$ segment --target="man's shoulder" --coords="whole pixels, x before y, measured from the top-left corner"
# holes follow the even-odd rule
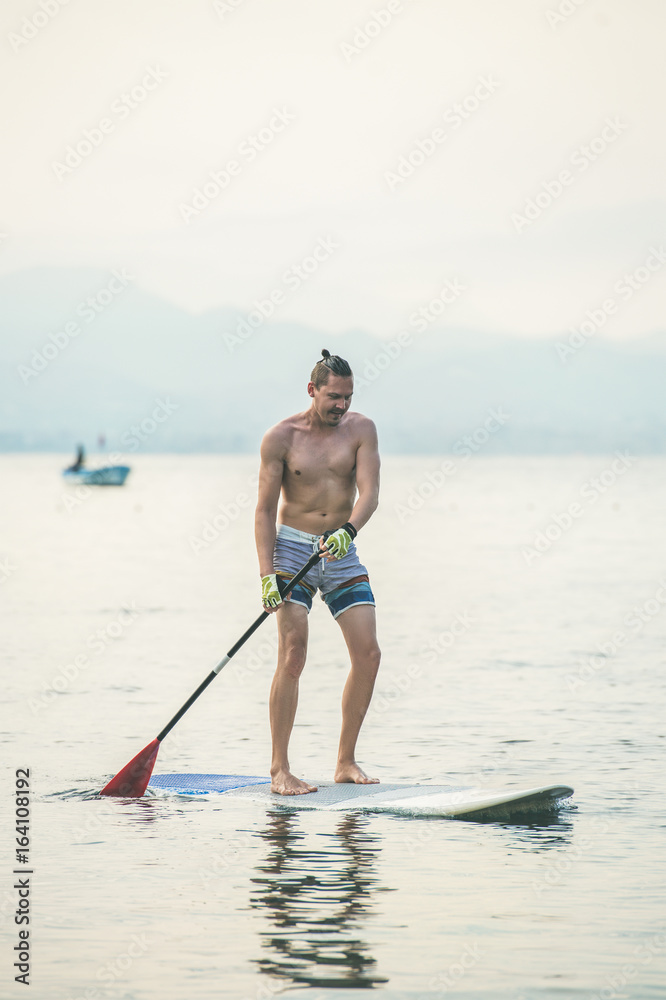
[[[358,422],[359,426],[362,426],[370,428],[374,428],[375,424],[372,419],[358,411],[354,411],[350,410],[347,415],[348,418],[352,418]]]
[[[350,423],[362,439],[369,439],[376,438],[377,433],[375,424],[373,420],[365,415],[357,411],[349,411],[346,418]]]
[[[283,419],[271,427],[266,433],[275,436],[289,434],[300,427],[303,423],[304,413],[296,413]]]
[[[271,448],[287,448],[302,419],[302,414],[295,414],[280,421],[265,432],[263,439],[262,444]]]

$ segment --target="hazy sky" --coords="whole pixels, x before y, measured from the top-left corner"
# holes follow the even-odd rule
[[[662,328],[666,264],[649,248],[666,246],[664,88],[664,0],[326,0],[40,0],[5,0],[1,10],[4,202],[0,219],[0,272],[38,265],[126,268],[141,286],[195,313],[225,304],[245,310],[274,293],[276,319],[295,320],[333,332],[359,327],[388,339],[403,329],[416,309],[428,308],[428,328],[444,325],[541,336],[566,330],[612,299],[603,336],[631,337]],[[617,283],[648,261],[628,294]],[[430,308],[447,284],[457,290]],[[317,259],[300,264],[318,246]]]

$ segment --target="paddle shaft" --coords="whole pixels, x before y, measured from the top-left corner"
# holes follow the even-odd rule
[[[271,614],[265,609],[233,646],[220,662],[210,673],[157,736],[157,741],[161,742],[213,680],[217,675],[248,639]],[[297,574],[285,584],[280,586],[281,595],[285,597],[304,577],[317,563],[324,553],[319,549],[310,558]]]

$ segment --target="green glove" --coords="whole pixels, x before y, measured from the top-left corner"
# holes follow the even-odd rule
[[[340,528],[333,532],[324,535],[324,541],[326,546],[334,559],[340,559],[347,555],[351,544],[357,532],[351,523],[348,522]]]
[[[266,576],[262,577],[262,603],[265,608],[276,608],[283,602],[278,587],[276,574],[271,574]]]

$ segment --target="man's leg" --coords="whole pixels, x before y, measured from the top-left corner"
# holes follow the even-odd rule
[[[335,782],[374,783],[379,779],[369,778],[355,762],[356,743],[362,723],[370,703],[381,656],[376,636],[375,608],[370,605],[359,605],[348,609],[336,619],[341,628],[351,658],[351,669],[344,689],[342,701],[342,726],[337,765],[334,778]]]
[[[272,738],[271,790],[284,795],[300,794],[315,791],[316,788],[297,778],[291,773],[288,757],[288,745],[294,721],[298,700],[299,679],[305,664],[308,634],[307,610],[301,605],[293,604],[287,600],[276,613],[278,630],[278,660],[270,695],[270,718]]]

